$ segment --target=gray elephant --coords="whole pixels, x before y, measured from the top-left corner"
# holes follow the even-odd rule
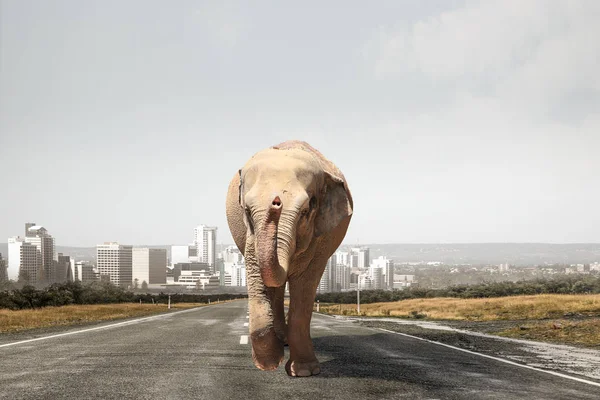
[[[245,256],[247,276],[249,311],[249,329],[254,364],[261,370],[275,370],[284,359],[284,345],[289,344],[290,356],[285,368],[289,376],[308,376],[320,373],[320,366],[314,352],[310,331],[310,325],[316,290],[329,258],[344,240],[353,212],[353,201],[346,180],[339,169],[308,143],[300,141],[288,141],[256,153],[235,175],[229,184],[226,206],[228,224],[236,245]],[[290,302],[286,321],[284,306],[284,293],[286,281],[289,286]]]

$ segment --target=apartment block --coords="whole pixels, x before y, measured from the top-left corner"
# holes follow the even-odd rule
[[[159,284],[166,283],[167,253],[166,249],[144,248],[132,248],[132,281],[135,282],[137,278],[138,288],[144,281],[148,284]]]
[[[200,225],[194,229],[194,244],[197,249],[198,262],[202,262],[214,266],[216,259],[217,231],[217,227],[211,227],[204,225]]]
[[[42,275],[42,271],[41,254],[35,245],[27,241],[28,238],[20,237],[12,237],[8,239],[8,267],[7,272],[9,279],[16,281],[21,279],[31,283],[37,283]]]
[[[132,281],[132,251],[133,247],[128,245],[121,245],[117,242],[106,242],[97,246],[97,267],[101,280],[105,279],[118,286],[126,287],[131,285]]]

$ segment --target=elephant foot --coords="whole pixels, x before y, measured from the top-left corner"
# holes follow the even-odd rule
[[[276,331],[276,334],[281,343],[285,346],[289,346],[288,345],[287,335],[285,333],[285,332],[280,331]]]
[[[302,362],[294,361],[290,359],[286,364],[285,370],[289,376],[300,377],[306,377],[314,375],[318,375],[321,371],[319,362],[316,360],[309,362]]]
[[[251,334],[252,350],[252,356],[255,366],[262,370],[275,370],[280,365],[284,358],[284,351],[283,344],[273,329],[267,329],[262,331],[255,331]]]

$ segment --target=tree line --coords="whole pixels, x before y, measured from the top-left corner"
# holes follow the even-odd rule
[[[31,285],[26,285],[19,289],[15,288],[0,291],[0,308],[15,310],[40,308],[50,306],[58,306],[71,305],[125,303],[130,302],[141,303],[167,303],[169,294],[161,292],[157,294],[143,293],[136,293],[124,289],[109,282],[96,282],[85,284],[78,282],[68,282],[66,283],[56,283],[44,288],[37,288]],[[247,298],[247,294],[202,294],[174,293],[170,294],[172,303],[204,303],[241,298]]]
[[[390,302],[410,299],[443,297],[466,298],[485,298],[524,295],[547,294],[600,294],[600,277],[587,275],[564,275],[560,277],[549,279],[540,279],[523,281],[485,282],[480,284],[462,285],[455,285],[443,288],[433,289],[428,288],[410,287],[403,290],[388,291],[384,290],[360,290],[360,303]],[[316,300],[325,303],[354,304],[358,300],[356,291],[342,292],[322,293],[317,295]]]

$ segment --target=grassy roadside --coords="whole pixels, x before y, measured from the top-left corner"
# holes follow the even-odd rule
[[[415,299],[386,303],[361,304],[361,316],[390,316],[404,318],[419,318],[431,320],[457,320],[478,321],[511,320],[557,318],[569,313],[593,316],[600,316],[600,295],[533,295],[529,296],[518,296],[478,299],[438,298],[428,299]],[[320,304],[320,311],[328,314],[357,315],[356,304]]]
[[[51,327],[81,325],[92,322],[116,320],[128,318],[149,316],[170,311],[165,304],[155,304],[122,303],[120,304],[80,305],[71,305],[56,307],[46,307],[38,309],[16,310],[0,309],[0,333],[11,333],[40,328],[47,328]],[[208,305],[204,303],[178,303],[172,304],[171,311],[193,308]]]
[[[473,330],[481,330],[501,336],[568,344],[573,344],[596,348],[600,347],[600,295],[533,295],[478,299],[441,298],[407,300],[387,303],[361,304],[361,316],[382,317],[391,317],[437,321],[463,322],[462,327]],[[320,311],[329,314],[356,316],[356,304],[320,304]]]

